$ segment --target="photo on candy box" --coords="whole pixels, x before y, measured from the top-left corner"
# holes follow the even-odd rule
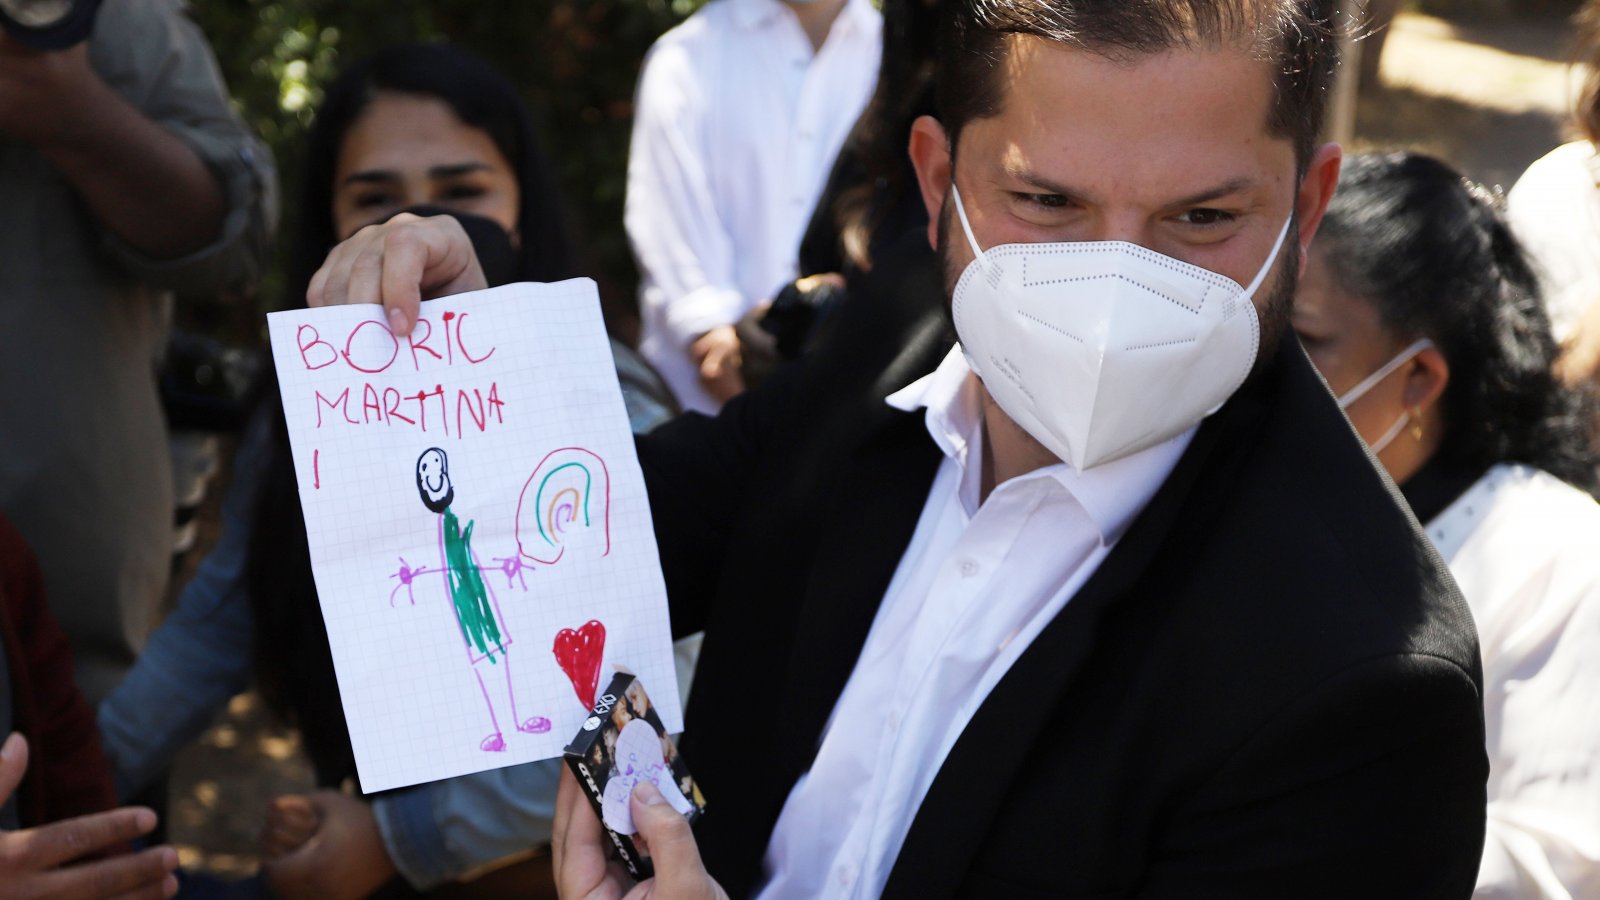
[[[669,804],[693,823],[705,809],[705,800],[657,714],[640,680],[630,673],[618,673],[597,700],[591,715],[565,750],[565,758],[601,820],[621,860],[637,880],[654,874],[647,845],[636,833],[629,803],[634,786],[645,779],[655,784]]]

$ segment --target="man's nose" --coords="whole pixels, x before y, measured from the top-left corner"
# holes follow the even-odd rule
[[[1110,213],[1097,217],[1091,224],[1090,229],[1091,233],[1084,239],[1092,241],[1120,241],[1151,248],[1154,235],[1152,224],[1149,217],[1141,213],[1129,212],[1125,213]]]

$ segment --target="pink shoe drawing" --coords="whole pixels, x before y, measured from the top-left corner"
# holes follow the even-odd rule
[[[480,750],[487,752],[502,752],[507,749],[501,732],[495,732],[484,738],[480,743]]]
[[[517,726],[520,732],[537,734],[548,733],[551,729],[551,723],[548,718],[540,716],[536,716],[526,720]]]

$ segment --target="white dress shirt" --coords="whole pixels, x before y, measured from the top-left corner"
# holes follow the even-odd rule
[[[1194,428],[1163,444],[1079,474],[1062,462],[1012,479],[996,487],[979,505],[982,441],[981,387],[957,346],[935,371],[888,398],[890,405],[909,411],[925,406],[928,430],[944,454],[917,526],[886,593],[850,679],[835,706],[812,767],[792,788],[767,848],[762,898],[877,897],[882,891],[915,814],[950,749],[995,684],[1093,572],[1167,476],[1193,436]]]
[[[1536,264],[1555,335],[1560,342],[1570,338],[1585,312],[1600,299],[1600,156],[1588,141],[1565,144],[1531,165],[1507,196],[1506,218]]]
[[[1487,750],[1490,764],[1486,845],[1475,896],[1479,898],[1600,898],[1600,506],[1584,492],[1536,469],[1523,466],[1497,465],[1425,528],[1449,566],[1476,620],[1482,653]]]
[[[642,354],[655,365],[685,408],[714,412],[717,405],[703,389],[687,351],[693,340],[712,328],[732,324],[798,274],[799,243],[840,148],[875,87],[881,49],[881,17],[868,0],[848,0],[816,52],[792,9],[780,0],[714,0],[658,40],[646,58],[638,88],[627,180],[625,223],[641,272]]]

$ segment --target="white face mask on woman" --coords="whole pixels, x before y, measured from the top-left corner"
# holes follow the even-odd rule
[[[1286,221],[1266,262],[1247,288],[1219,274],[1127,242],[1113,241],[1000,245],[983,251],[974,237],[958,191],[951,185],[956,211],[975,256],[958,281],[953,298],[953,317],[966,358],[1002,411],[1059,458],[1081,471],[1146,449],[1181,434],[1220,407],[1244,381],[1254,364],[1261,340],[1253,297],[1268,275],[1287,236],[1290,222]]]
[[[1389,361],[1336,399],[1341,410],[1345,410],[1379,383],[1423,350],[1435,346],[1429,338],[1421,338],[1414,342]],[[1408,415],[1403,411],[1393,424],[1378,440],[1369,443],[1369,450],[1376,456],[1399,435],[1407,423]]]

